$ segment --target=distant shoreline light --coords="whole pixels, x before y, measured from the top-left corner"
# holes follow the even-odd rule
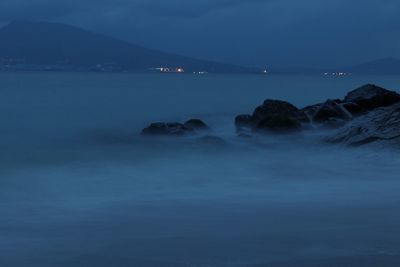
[[[348,76],[353,75],[353,73],[347,72],[326,72],[325,71],[324,76]]]
[[[185,69],[181,67],[172,68],[168,67],[158,67],[157,68],[153,68],[149,69],[152,70],[159,71],[161,73],[185,73]]]

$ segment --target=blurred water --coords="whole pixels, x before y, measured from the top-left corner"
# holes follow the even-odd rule
[[[323,145],[311,136],[281,137],[268,136],[249,141],[235,137],[232,120],[237,113],[249,113],[266,98],[286,99],[300,107],[333,98],[341,98],[348,91],[368,82],[396,90],[400,84],[400,77],[391,76],[371,77],[354,76],[343,78],[308,76],[207,75],[203,76],[174,75],[33,73],[0,73],[0,264],[6,266],[281,266],[400,266],[399,189],[400,160],[398,151],[366,148],[353,149]],[[216,146],[191,139],[170,140],[141,138],[137,132],[152,121],[181,121],[193,117],[203,118],[214,130],[213,134],[224,138],[228,144]]]

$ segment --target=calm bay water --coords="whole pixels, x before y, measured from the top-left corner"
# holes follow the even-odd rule
[[[235,137],[233,122],[235,114],[249,113],[267,97],[287,100],[300,107],[333,98],[342,98],[349,91],[366,83],[374,83],[393,90],[400,89],[400,76],[355,76],[340,78],[315,76],[245,75],[165,75],[61,73],[0,73],[0,265],[9,266],[264,266],[400,266],[400,216],[398,211],[400,207],[399,151],[365,148],[353,149],[323,145],[310,136],[286,137],[265,137],[250,143]],[[225,138],[227,146],[215,146],[190,139],[174,140],[151,140],[138,137],[141,128],[154,121],[182,121],[194,117],[203,118],[214,130],[213,134]]]

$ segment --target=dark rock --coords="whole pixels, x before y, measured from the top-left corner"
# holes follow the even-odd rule
[[[350,112],[351,114],[355,116],[360,115],[366,112],[367,110],[358,104],[353,102],[343,103],[344,108]]]
[[[337,130],[333,135],[328,137],[326,140],[333,143],[342,143],[353,146],[358,146],[368,144],[373,142],[382,141],[395,140],[400,139],[400,103],[397,103],[388,107],[378,108],[362,116],[355,118],[352,122]]]
[[[257,107],[253,114],[253,117],[254,121],[259,122],[268,117],[274,116],[276,115],[296,118],[298,114],[300,111],[298,108],[291,104],[287,102],[278,100],[272,100],[268,99],[264,101],[263,105]]]
[[[312,122],[313,117],[323,104],[324,103],[319,103],[321,104],[317,104],[309,106],[308,106],[300,110],[307,116],[307,117],[310,122]]]
[[[191,119],[184,123],[184,126],[187,128],[191,128],[195,130],[208,130],[210,129],[207,124],[205,124],[202,120],[198,119]]]
[[[273,115],[266,117],[260,121],[257,125],[257,129],[260,130],[264,130],[274,132],[278,132],[282,133],[287,132],[292,132],[297,131],[301,129],[301,123],[295,118],[291,116],[283,115]]]
[[[252,115],[238,115],[235,119],[235,124],[237,131],[240,136],[249,136],[249,130],[254,131],[262,130],[266,131],[283,133],[296,131],[300,129],[303,123],[309,123],[310,121],[305,113],[290,103],[284,101],[267,99],[262,105],[256,108]]]
[[[319,106],[314,115],[312,118],[313,122],[320,123],[322,123],[332,121],[332,119],[339,120],[350,120],[353,116],[346,110],[342,104],[337,102],[333,100],[329,100],[323,104]]]
[[[192,133],[194,130],[191,128],[186,127],[184,124],[178,123],[153,123],[142,131],[142,135],[157,135],[174,136],[178,136],[183,135],[187,133]]]
[[[358,104],[361,107],[366,110],[372,110],[376,108],[382,107],[389,106],[395,103],[400,102],[400,95],[394,91],[390,91],[375,85],[371,84],[367,84],[359,88],[348,93],[343,102],[350,102]]]

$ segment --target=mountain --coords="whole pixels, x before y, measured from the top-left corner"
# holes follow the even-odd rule
[[[395,75],[400,74],[400,59],[394,58],[383,58],[385,59],[381,59],[361,64],[347,68],[347,71],[357,74],[368,74],[389,75]]]
[[[145,48],[131,43],[84,30],[73,26],[58,23],[15,21],[0,29],[0,69],[4,68],[33,69],[97,70],[124,71],[145,71],[151,68],[164,67],[176,68],[181,67],[188,71],[227,72],[252,72],[256,70],[249,68],[195,59]]]

